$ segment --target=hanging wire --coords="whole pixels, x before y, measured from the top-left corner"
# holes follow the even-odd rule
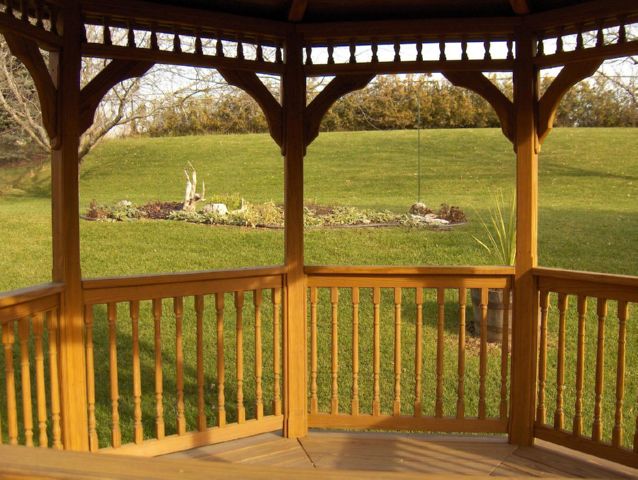
[[[421,142],[421,118],[420,99],[417,91],[416,99],[417,107],[417,203],[421,203],[421,148],[420,150]]]

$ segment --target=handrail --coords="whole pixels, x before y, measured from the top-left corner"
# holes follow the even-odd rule
[[[28,302],[40,298],[51,295],[60,294],[64,288],[64,283],[54,283],[52,282],[9,291],[0,293],[0,309]]]
[[[558,279],[573,280],[599,283],[603,284],[607,284],[627,286],[638,288],[638,276],[621,275],[600,273],[585,271],[577,271],[554,268],[541,267],[537,267],[532,270],[533,275]]]
[[[508,266],[342,266],[320,265],[304,266],[304,270],[307,275],[381,275],[385,276],[398,275],[461,275],[465,276],[470,275],[483,275],[487,276],[502,275],[513,275],[515,271],[514,267]]]
[[[224,279],[272,275],[279,275],[285,273],[285,266],[269,266],[267,267],[251,267],[232,269],[169,273],[108,277],[84,279],[82,283],[84,289],[91,289],[128,286],[189,282]]]
[[[577,294],[590,297],[614,299],[632,302],[638,302],[638,277],[634,277],[622,275],[602,274],[590,272],[569,271],[557,269],[535,268],[532,273],[538,278],[538,288],[542,291],[550,291],[565,294]]]
[[[207,271],[201,272],[108,278],[85,280],[82,283],[85,304],[91,304],[148,299],[192,295],[207,294],[232,290],[249,290],[273,288],[278,288],[282,286],[285,266],[253,268],[231,270]]]

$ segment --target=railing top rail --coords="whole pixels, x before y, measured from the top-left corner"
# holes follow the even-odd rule
[[[117,287],[128,287],[167,284],[217,280],[224,280],[264,276],[281,275],[286,271],[284,266],[270,266],[272,267],[243,268],[228,270],[217,270],[161,274],[141,275],[87,279],[83,280],[82,285],[84,290],[99,289]]]
[[[65,284],[59,283],[48,283],[0,293],[0,309],[5,308],[24,303],[52,295],[58,294],[62,292]]]
[[[576,271],[553,268],[538,267],[533,269],[533,275],[540,277],[574,281],[579,282],[596,283],[608,285],[617,285],[638,288],[638,276],[619,275],[580,271]]]
[[[333,275],[356,276],[363,275],[367,276],[371,275],[380,276],[425,276],[429,275],[446,276],[509,276],[514,275],[515,271],[514,267],[506,266],[393,266],[307,266],[303,269],[307,275]]]
[[[258,289],[279,288],[283,287],[283,276],[286,271],[284,267],[272,267],[172,274],[111,278],[88,280],[83,281],[83,291],[84,303],[88,305],[115,302],[139,300],[145,300],[238,291],[246,291]]]

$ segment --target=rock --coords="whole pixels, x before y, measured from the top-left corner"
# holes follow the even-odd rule
[[[419,202],[412,205],[409,210],[409,213],[413,215],[424,216],[428,214],[432,213],[432,210],[427,207],[426,204],[422,203],[423,202]]]
[[[228,209],[226,205],[222,203],[211,203],[213,204],[208,204],[203,207],[202,211],[205,213],[212,213],[224,216],[228,214]]]
[[[432,225],[446,225],[450,223],[448,220],[446,220],[438,218],[434,218],[429,222],[428,223]]]

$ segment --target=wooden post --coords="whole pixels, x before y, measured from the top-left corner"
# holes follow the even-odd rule
[[[290,438],[302,437],[307,434],[306,339],[306,285],[304,271],[303,236],[303,163],[305,150],[304,139],[304,115],[306,103],[305,77],[302,64],[302,43],[296,34],[290,33],[287,38],[285,49],[286,66],[282,80],[282,94],[284,139],[283,144],[285,160],[285,255],[287,296],[285,307],[287,311],[285,329],[285,413],[284,434]]]
[[[538,71],[533,62],[535,44],[529,32],[520,32],[517,37],[517,56],[514,71],[514,103],[516,123],[515,146],[517,161],[516,193],[517,197],[517,226],[515,280],[513,315],[513,331],[511,411],[509,438],[511,443],[522,445],[532,445],[534,436],[534,415],[536,384],[536,349],[539,300],[532,269],[537,265],[538,146],[536,111],[538,92]]]
[[[86,372],[83,338],[83,323],[80,260],[78,174],[78,152],[80,132],[80,84],[82,24],[78,5],[74,2],[62,11],[63,46],[60,52],[51,52],[50,57],[50,68],[57,93],[57,109],[58,129],[57,138],[52,139],[52,196],[53,248],[53,281],[65,283],[60,313],[59,336],[60,394],[62,422],[62,437],[64,448],[71,450],[89,450],[88,436]]]

